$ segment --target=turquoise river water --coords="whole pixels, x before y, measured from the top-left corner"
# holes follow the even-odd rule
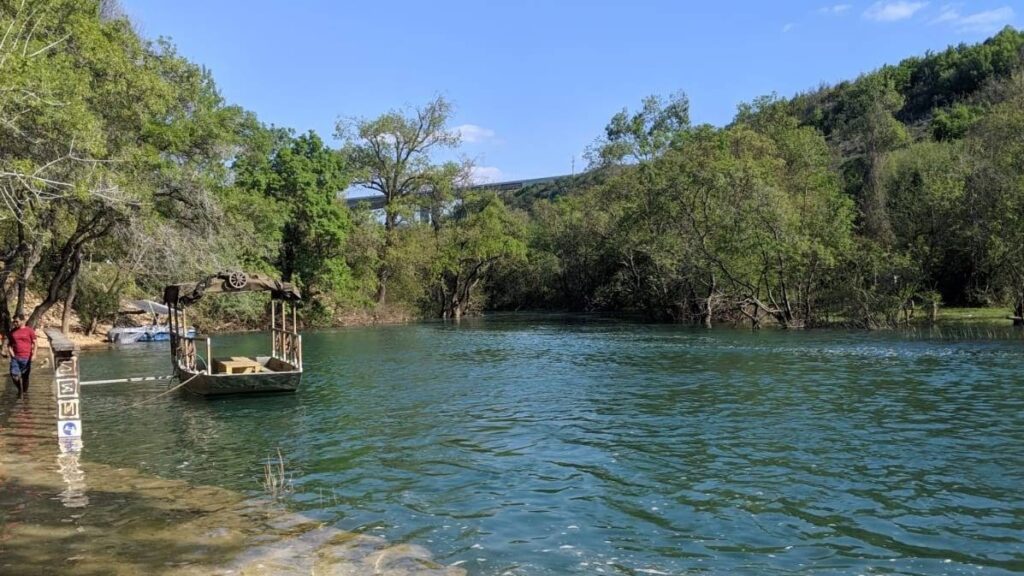
[[[311,332],[304,336],[306,372],[300,392],[294,396],[205,400],[174,394],[137,408],[128,407],[165,389],[163,384],[98,385],[83,388],[84,458],[175,479],[259,494],[266,460],[280,449],[293,488],[286,505],[333,526],[424,546],[442,563],[460,565],[471,574],[1004,574],[1024,572],[1024,341],[1017,335],[972,340],[863,332],[702,330],[570,317],[510,315],[453,325],[427,324]],[[84,353],[81,372],[85,380],[170,372],[165,343]],[[215,356],[266,352],[267,336],[233,335],[214,338]]]

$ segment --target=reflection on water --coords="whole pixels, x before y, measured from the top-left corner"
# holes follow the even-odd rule
[[[65,489],[59,493],[60,501],[68,508],[81,508],[87,506],[89,502],[84,472],[79,463],[80,449],[63,453],[57,456],[58,469],[66,485]]]
[[[1024,406],[1021,340],[1015,332],[977,340],[853,332],[704,331],[606,321],[515,316],[452,327],[436,324],[312,333],[305,336],[307,375],[298,395],[213,401],[175,395],[131,411],[127,407],[164,389],[146,385],[89,388],[83,401],[90,459],[168,478],[259,494],[265,458],[280,448],[294,489],[286,504],[327,527],[426,548],[473,574],[814,573],[1007,574],[1024,570]],[[85,379],[165,373],[168,359],[162,346],[89,354],[81,366]],[[218,346],[240,356],[268,345],[261,336],[223,337]]]
[[[83,450],[80,398],[79,364],[76,356],[55,358],[53,389],[56,395],[55,399],[58,447],[60,454],[57,458],[58,467],[67,487],[60,494],[60,500],[67,508],[78,508],[85,507],[89,501],[86,491],[85,475],[79,464],[79,456]]]

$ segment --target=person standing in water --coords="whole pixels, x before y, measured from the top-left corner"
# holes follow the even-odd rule
[[[10,372],[13,382],[18,390],[18,398],[23,397],[28,391],[32,360],[36,351],[36,334],[33,328],[25,324],[25,318],[24,314],[18,314],[12,321],[12,329],[7,337],[7,344],[10,357]]]

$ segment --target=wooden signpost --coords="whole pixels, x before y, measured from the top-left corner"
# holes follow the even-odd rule
[[[47,330],[53,354],[57,407],[57,434],[61,453],[80,453],[82,446],[82,426],[80,402],[80,384],[77,347],[58,331]]]

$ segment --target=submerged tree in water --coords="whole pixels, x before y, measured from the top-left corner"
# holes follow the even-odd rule
[[[441,318],[459,320],[469,309],[476,288],[488,275],[496,264],[504,260],[524,258],[528,249],[524,241],[525,228],[520,216],[510,211],[494,193],[467,196],[456,210],[456,214],[445,223],[437,232],[438,251],[434,266],[436,285],[434,289],[441,311]]]

